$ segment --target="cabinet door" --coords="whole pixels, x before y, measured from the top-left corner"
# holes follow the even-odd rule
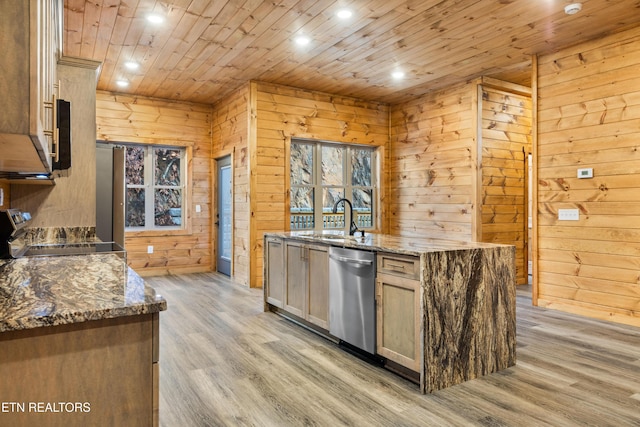
[[[326,246],[308,246],[308,287],[307,314],[306,320],[325,329],[329,330],[329,277],[328,250]]]
[[[289,312],[300,317],[304,318],[306,309],[305,305],[307,285],[307,251],[305,246],[301,244],[290,242],[286,242],[285,246],[286,258],[286,283],[285,292],[284,309]]]
[[[62,1],[54,0],[39,1],[31,0],[3,2],[0,17],[0,45],[5,49],[0,57],[0,69],[3,75],[3,81],[11,84],[0,84],[6,107],[0,115],[0,135],[9,154],[4,153],[0,163],[3,171],[28,172],[51,172],[50,140],[45,131],[53,135],[54,127],[52,97],[56,80],[56,65],[54,35],[54,30],[61,28]]]
[[[409,280],[399,276],[378,273],[376,286],[377,302],[377,353],[395,362],[416,372],[420,371],[421,346],[420,331],[420,282],[416,280]]]
[[[265,263],[266,269],[265,276],[266,301],[271,304],[279,308],[284,308],[284,295],[285,291],[284,268],[284,247],[282,239],[272,238],[267,238],[265,248]]]

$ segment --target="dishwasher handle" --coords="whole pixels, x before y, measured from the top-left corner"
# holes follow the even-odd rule
[[[370,260],[364,260],[345,257],[333,254],[330,254],[329,257],[334,260],[342,262],[346,262],[364,265],[372,265],[374,261]]]

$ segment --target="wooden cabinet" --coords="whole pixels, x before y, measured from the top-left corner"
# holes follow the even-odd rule
[[[0,171],[13,172],[50,172],[52,165],[51,157],[53,130],[55,126],[53,109],[55,105],[54,98],[56,91],[56,66],[61,44],[62,30],[62,0],[26,0],[24,1],[3,1],[0,17],[0,45],[4,47],[0,60],[0,90],[5,106],[0,117],[0,150],[3,154],[0,164]]]
[[[328,248],[325,246],[307,246],[308,281],[307,294],[305,311],[306,319],[310,322],[325,329],[329,330],[329,281]]]
[[[308,272],[306,256],[306,245],[287,241],[285,244],[286,260],[286,273],[285,278],[286,282],[285,293],[284,309],[289,312],[304,319],[306,290],[308,286],[307,282]]]
[[[470,242],[440,241],[433,247],[423,240],[372,235],[366,243],[349,245],[333,241],[333,245],[376,251],[376,353],[384,359],[385,368],[419,384],[421,393],[432,392],[515,365],[515,258],[513,246],[476,244]],[[290,237],[285,234],[265,235],[282,239],[284,247],[284,309],[278,309],[267,303],[265,309],[290,313],[296,322],[304,324],[321,333],[330,329],[328,318],[329,283],[328,252],[330,245],[306,236],[294,234]],[[267,283],[265,290],[265,302],[272,291]],[[271,264],[267,258],[265,265]]]
[[[324,329],[329,329],[328,315],[329,311],[328,248],[323,245],[305,244],[300,242],[288,241],[285,244],[286,276],[284,310],[304,319]]]
[[[386,358],[416,372],[420,371],[423,344],[421,337],[421,289],[419,273],[419,258],[381,253],[377,258],[376,301],[377,307],[377,353]]]
[[[2,426],[93,426],[102,425],[125,426],[158,426],[159,379],[158,356],[159,313],[151,313],[38,328],[0,333],[0,402],[19,402],[25,409],[2,413],[0,418]]]
[[[280,238],[269,237],[265,239],[265,270],[264,277],[266,278],[265,285],[265,290],[266,302],[280,308],[284,308],[285,277],[284,274],[285,270],[284,249],[283,240]]]

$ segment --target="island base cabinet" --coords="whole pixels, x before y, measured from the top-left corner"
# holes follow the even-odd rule
[[[377,353],[382,356],[398,364],[415,372],[420,372],[421,355],[420,322],[420,282],[416,280],[409,280],[405,278],[386,274],[378,274],[376,286],[377,321]]]
[[[158,380],[157,357],[157,313],[107,319],[18,331],[3,332],[0,336],[0,401],[3,406],[0,415],[0,425],[17,427],[24,426],[126,426],[130,427],[157,425]]]

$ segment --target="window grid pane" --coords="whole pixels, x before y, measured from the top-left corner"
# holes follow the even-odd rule
[[[309,144],[305,144],[291,143],[291,158],[290,179],[291,185],[313,185],[313,145]]]
[[[322,146],[321,155],[321,162],[322,170],[321,174],[323,186],[343,186],[345,181],[343,161],[344,155],[344,147],[336,146]]]
[[[126,193],[126,210],[125,227],[145,227],[145,188],[127,188]]]
[[[154,219],[154,226],[170,226],[181,225],[182,213],[181,204],[182,206],[182,191],[180,190],[163,188],[156,188],[154,196]]]
[[[337,207],[337,211],[334,215],[333,208],[337,201],[345,197],[345,189],[343,188],[327,187],[329,188],[323,188],[323,229],[337,229],[344,228],[344,203],[340,203]]]
[[[144,147],[126,147],[126,166],[125,170],[126,184],[131,185],[144,185],[144,174],[145,152]]]
[[[315,228],[314,209],[314,191],[313,187],[292,187],[290,195],[290,208],[291,214],[290,227],[292,230],[301,229],[311,229]]]
[[[160,185],[169,186],[180,186],[181,178],[180,174],[181,170],[181,161],[180,150],[172,149],[154,148],[155,172],[154,182],[156,186]]]
[[[351,151],[351,184],[354,186],[364,186],[371,187],[371,157],[372,153],[371,150],[352,148]]]

